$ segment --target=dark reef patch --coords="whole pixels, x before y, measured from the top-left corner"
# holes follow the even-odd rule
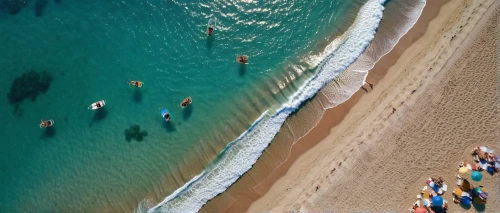
[[[8,12],[9,14],[14,15],[18,14],[27,4],[27,1],[25,0],[0,0],[0,11],[3,10],[9,11]]]
[[[52,81],[52,76],[48,73],[44,71],[38,72],[31,70],[24,73],[13,81],[11,88],[7,96],[10,103],[15,105],[14,113],[19,116],[22,116],[22,111],[19,106],[24,100],[29,98],[33,101],[36,101],[37,96],[47,92],[49,88]]]
[[[145,130],[141,131],[139,125],[133,125],[129,128],[127,130],[126,128],[124,132],[126,140],[130,143],[131,139],[135,139],[137,141],[142,141],[148,134],[149,133]]]
[[[35,16],[38,17],[42,16],[44,8],[48,5],[48,0],[36,0],[35,5]]]

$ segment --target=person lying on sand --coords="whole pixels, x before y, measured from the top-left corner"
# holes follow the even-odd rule
[[[497,162],[488,162],[487,167],[487,169],[486,169],[489,174],[493,175],[495,173],[499,172],[500,168],[500,164]]]
[[[478,162],[482,160],[486,160],[488,162],[494,162],[496,157],[493,152],[494,151],[491,151],[488,153],[482,150],[481,149],[480,147],[476,147],[472,149],[471,154],[474,155],[474,159],[477,163]]]
[[[439,177],[437,178],[431,177],[431,181],[439,187],[441,188],[442,187],[444,182],[442,178],[443,177]]]
[[[496,160],[496,155],[492,152],[488,153],[487,152],[486,157],[488,162],[495,162]]]
[[[444,183],[444,181],[441,176],[440,178],[439,176],[437,184],[439,187],[442,187]]]

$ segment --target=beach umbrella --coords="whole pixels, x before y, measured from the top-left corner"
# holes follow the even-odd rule
[[[479,204],[485,204],[484,200],[483,200],[479,197],[475,197],[473,200],[474,203]]]
[[[433,206],[438,207],[442,206],[443,204],[443,198],[441,196],[437,195],[432,198],[432,202]]]
[[[471,179],[477,182],[481,181],[482,179],[482,174],[478,171],[474,171],[473,173],[472,171],[471,178]]]
[[[469,170],[468,169],[468,168],[464,166],[459,169],[459,173],[463,175],[467,174]]]
[[[414,213],[428,213],[428,212],[425,208],[421,207],[416,208],[413,212]]]
[[[486,188],[482,187],[477,187],[475,188],[474,189],[474,195],[479,198],[482,199],[486,200],[488,198],[488,194],[486,190]]]
[[[466,205],[470,205],[472,200],[472,198],[468,196],[462,196],[460,200],[460,202]]]

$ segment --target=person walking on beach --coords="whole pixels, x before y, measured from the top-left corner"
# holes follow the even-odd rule
[[[368,90],[365,88],[363,87],[365,86],[360,87],[367,93],[368,93]]]

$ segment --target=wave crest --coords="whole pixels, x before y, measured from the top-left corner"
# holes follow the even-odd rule
[[[301,104],[312,97],[326,85],[348,68],[365,50],[373,39],[383,14],[385,0],[370,0],[361,8],[353,25],[340,39],[337,47],[323,61],[317,68],[318,73],[302,85],[279,110],[272,112],[266,111],[252,124],[250,128],[227,146],[220,154],[219,160],[199,175],[195,177],[147,212],[197,212],[206,202],[225,190],[247,171],[250,169],[278,132],[289,115],[297,110]],[[143,212],[146,205],[141,204],[136,211]]]

